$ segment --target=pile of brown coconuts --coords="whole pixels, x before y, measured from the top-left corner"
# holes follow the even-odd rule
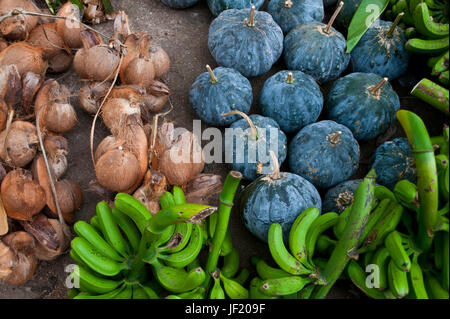
[[[68,143],[63,134],[73,129],[77,122],[76,112],[68,100],[74,93],[47,75],[72,70],[71,65],[84,84],[76,94],[82,111],[93,116],[93,129],[98,115],[111,133],[101,141],[94,151],[91,132],[91,150],[96,176],[95,186],[110,200],[115,193],[125,192],[142,201],[152,214],[159,212],[159,196],[173,185],[182,186],[189,202],[208,203],[222,188],[221,176],[202,173],[205,165],[201,146],[191,131],[175,129],[174,122],[157,123],[161,111],[170,99],[170,91],[162,78],[170,69],[170,56],[146,33],[131,32],[126,14],[121,11],[115,15],[113,36],[104,41],[99,33],[79,21],[86,15],[68,1],[56,12],[60,19],[17,13],[0,21],[0,161],[0,183],[0,281],[16,285],[24,283],[32,277],[39,260],[51,260],[64,253],[71,238],[66,224],[75,222],[74,212],[82,205],[83,192],[78,185],[63,177],[67,169]],[[4,16],[16,8],[29,12],[42,13],[32,0],[0,0],[0,16]]]

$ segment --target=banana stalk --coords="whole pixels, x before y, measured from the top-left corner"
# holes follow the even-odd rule
[[[355,192],[354,201],[349,216],[347,224],[322,273],[322,277],[325,279],[326,285],[318,287],[313,293],[312,299],[320,299],[325,298],[331,288],[344,271],[351,258],[356,258],[357,250],[361,235],[367,223],[369,215],[372,209],[374,195],[376,173],[373,168],[364,179]]]
[[[206,264],[206,273],[212,273],[217,267],[221,248],[227,232],[230,215],[232,208],[235,194],[242,178],[242,173],[235,171],[230,171],[226,178],[221,192],[219,198],[220,202],[218,212],[217,211],[218,217],[217,223],[212,240],[211,251],[209,252]],[[205,292],[209,291],[209,287],[211,282],[211,277],[209,275],[201,286],[205,288]]]
[[[407,136],[415,159],[417,174],[417,183],[419,195],[419,226],[417,238],[417,243],[420,249],[427,252],[431,247],[434,235],[433,229],[436,227],[438,220],[438,207],[439,203],[438,194],[438,180],[436,164],[433,147],[427,130],[423,122],[420,117],[409,111],[401,110],[397,112],[397,117]]]

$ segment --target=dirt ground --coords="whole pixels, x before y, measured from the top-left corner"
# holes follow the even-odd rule
[[[213,17],[210,13],[204,0],[193,7],[185,10],[173,10],[164,5],[158,0],[118,0],[112,2],[116,9],[124,10],[128,14],[132,30],[145,31],[151,34],[168,53],[171,59],[171,68],[169,73],[164,79],[172,91],[174,110],[165,118],[175,122],[176,126],[192,129],[192,120],[197,118],[188,101],[188,93],[190,85],[199,74],[205,71],[205,65],[209,64],[214,68],[216,64],[209,52],[207,46],[208,29]],[[88,190],[88,183],[95,178],[89,147],[89,134],[92,118],[81,111],[77,99],[73,97],[72,101],[77,110],[79,123],[67,136],[70,145],[69,170],[66,177],[80,184],[84,191],[84,202],[76,218],[80,220],[89,220],[95,212],[95,206],[100,198]],[[51,262],[40,262],[34,277],[28,282],[21,286],[0,285],[0,298],[67,298],[65,283],[67,275],[64,268],[73,262],[67,254]],[[240,252],[242,267],[250,267],[249,258],[255,254],[270,260],[267,246],[251,235],[244,227],[237,212],[233,212],[230,223],[230,227],[235,245]],[[403,108],[412,109],[424,119],[432,135],[438,135],[441,131],[443,122],[447,120],[444,116],[430,107],[422,103],[408,94],[408,87],[402,87],[397,80],[393,83],[400,95]],[[256,102],[260,89],[267,78],[285,67],[283,62],[279,61],[268,74],[250,80],[254,90],[254,99],[253,112],[257,112]],[[361,145],[361,166],[355,178],[363,176],[367,170],[367,163],[375,148],[382,139]],[[328,298],[354,298],[358,296],[354,288],[339,282],[330,294]],[[81,85],[76,74],[70,71],[66,74],[53,76],[70,88],[73,92],[77,92]],[[223,164],[207,164],[204,172],[226,175],[227,167]],[[95,146],[109,133],[99,120],[95,132]],[[397,122],[384,138],[388,139],[404,134]],[[105,33],[112,34],[112,23],[110,22],[95,27]],[[409,85],[420,78],[413,74],[403,80]],[[421,65],[424,61],[413,61],[411,65]],[[421,74],[420,70],[415,70],[415,74]],[[326,94],[328,86],[322,88]]]

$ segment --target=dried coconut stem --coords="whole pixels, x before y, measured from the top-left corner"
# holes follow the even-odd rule
[[[336,18],[340,12],[345,2],[341,1],[338,6],[337,8],[330,19],[328,23],[324,29],[324,32],[328,34],[329,33],[330,33],[331,28]]]

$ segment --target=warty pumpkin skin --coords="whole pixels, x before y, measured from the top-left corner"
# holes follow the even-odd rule
[[[237,71],[230,68],[218,67],[212,71],[218,82],[213,81],[209,73],[205,72],[199,75],[191,86],[189,93],[189,100],[195,112],[202,120],[211,125],[218,126],[227,126],[241,118],[237,115],[223,117],[221,114],[234,110],[238,110],[244,113],[249,113],[253,99],[251,84],[248,79],[243,76]]]
[[[322,22],[324,15],[324,7],[322,2],[317,0],[271,0],[267,7],[267,12],[271,14],[273,18],[282,29],[284,33],[288,33],[292,29],[297,26],[304,23],[313,21]]]
[[[316,207],[320,210],[322,205],[320,196],[317,190],[312,184],[302,177],[292,173],[285,172],[281,172],[280,177],[276,178],[269,175],[260,177],[247,186],[240,195],[239,200],[239,210],[245,226],[254,235],[262,241],[267,242],[267,237],[269,228],[272,223],[280,223],[283,229],[283,236],[286,243],[288,239],[289,231],[296,217],[307,208]]]
[[[261,175],[257,171],[261,159],[263,162],[262,167],[270,169],[271,167],[270,150],[274,151],[276,146],[278,162],[280,166],[285,160],[287,155],[287,140],[286,136],[280,129],[279,125],[273,119],[256,114],[249,115],[249,117],[258,131],[258,136],[256,140],[249,142],[252,138],[250,135],[250,127],[247,121],[243,119],[233,122],[230,126],[229,132],[235,133],[237,137],[229,138],[225,135],[224,150],[226,154],[232,153],[233,157],[233,162],[229,164],[230,169],[238,171],[242,173],[245,179],[253,181]],[[243,149],[237,147],[237,141],[242,141]],[[271,129],[275,130],[277,136],[271,136]],[[258,149],[263,155],[263,159],[259,158]],[[249,158],[249,154],[255,154],[255,159]]]
[[[388,82],[384,83],[381,88],[374,93],[372,91],[384,78],[372,73],[352,73],[335,81],[327,97],[326,108],[329,119],[346,126],[350,129],[357,140],[367,141],[373,139],[386,132],[396,119],[395,112],[400,109],[400,101],[397,94]]]
[[[261,75],[269,71],[274,63],[280,58],[283,50],[283,33],[281,29],[267,12],[259,11],[254,11],[254,25],[250,25],[250,9],[230,9],[224,11],[216,18],[212,22],[209,29],[208,42],[208,48],[217,63],[221,66],[235,69],[247,78]]]
[[[377,148],[371,160],[371,163],[377,174],[376,182],[393,190],[392,189],[399,180],[406,179],[416,184],[417,177],[414,158],[407,138],[400,137],[402,138],[396,138],[390,141],[386,141]]]
[[[326,25],[318,22],[309,22],[298,26],[291,30],[287,35],[284,41],[284,60],[289,70],[299,70],[312,76],[320,83],[325,83],[337,79],[347,67],[350,61],[350,54],[346,54],[346,41],[342,34],[331,26],[329,34],[325,32]]]
[[[263,115],[273,118],[280,126],[283,131],[287,133],[296,132],[306,125],[310,124],[316,121],[322,112],[324,101],[323,95],[318,84],[316,82],[313,77],[300,71],[280,71],[266,80],[259,96],[259,105]]]
[[[339,214],[341,213],[349,206],[353,203],[353,197],[354,193],[359,185],[363,180],[361,179],[357,179],[355,180],[350,180],[342,182],[331,188],[327,190],[327,191],[323,197],[322,205],[323,212],[335,212]]]
[[[390,38],[388,32],[393,24],[393,22],[378,20],[372,24],[360,40],[351,53],[351,66],[353,71],[358,72],[374,73],[383,77],[387,77],[391,80],[396,79],[407,71],[410,58],[410,52],[405,49],[405,45],[407,41],[404,31],[400,27],[396,26]]]
[[[355,173],[359,165],[359,158],[360,152],[358,143],[348,128],[331,120],[324,120],[306,126],[298,132],[296,136],[290,141],[288,157],[291,171],[303,177],[308,180],[318,188],[328,188],[348,179]]]
[[[192,6],[198,3],[200,1],[198,0],[161,0],[161,2],[168,6],[172,8],[179,9],[184,9]]]
[[[209,8],[211,12],[214,16],[217,16],[222,12],[229,9],[242,9],[251,8],[253,4],[257,10],[258,9],[264,4],[265,0],[207,0],[207,3]]]

